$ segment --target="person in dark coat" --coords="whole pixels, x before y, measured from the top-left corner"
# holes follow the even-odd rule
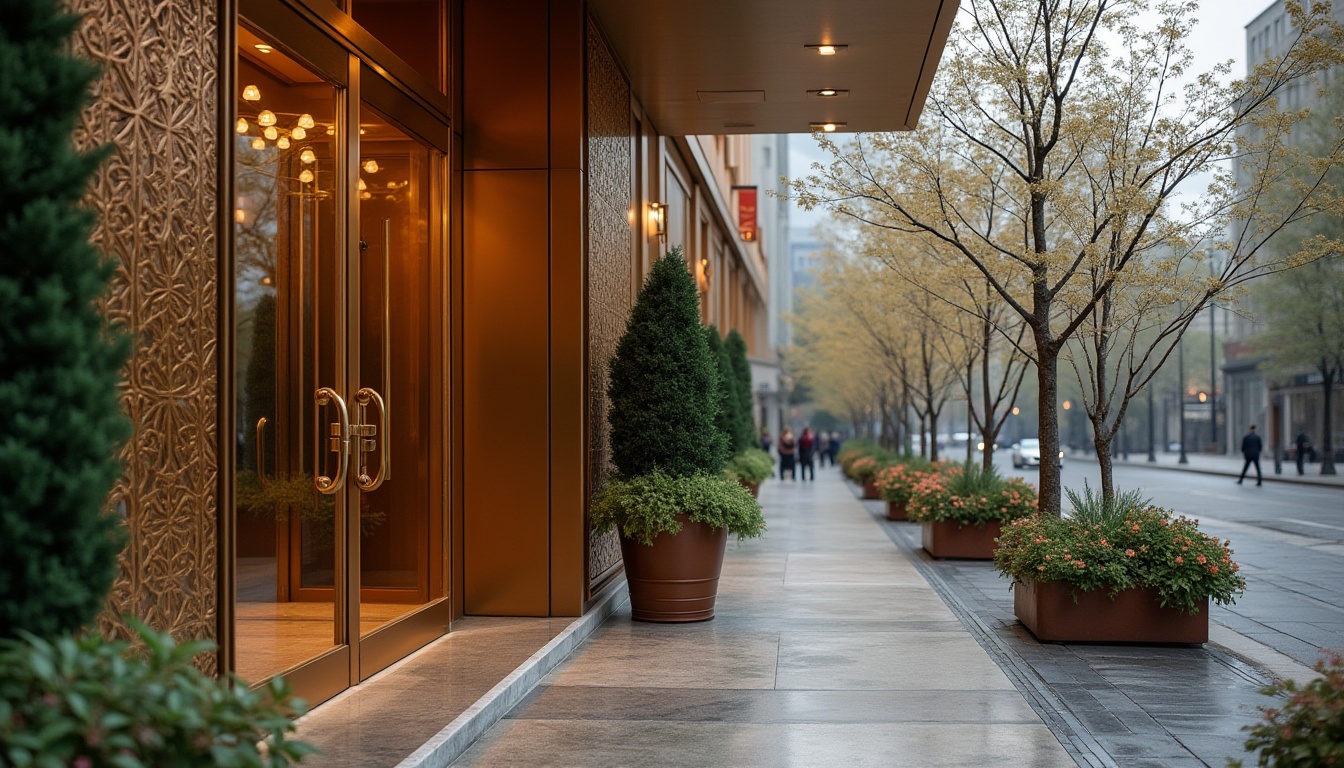
[[[791,430],[785,426],[781,432],[777,446],[779,457],[779,476],[782,481],[787,470],[791,480],[796,480],[796,470],[795,465],[797,442]]]
[[[801,472],[801,480],[815,480],[814,457],[817,443],[815,434],[809,427],[805,427],[799,439],[798,444],[799,465]]]
[[[1241,444],[1241,448],[1245,461],[1242,471],[1237,483],[1241,484],[1245,478],[1247,470],[1253,463],[1257,474],[1257,486],[1262,485],[1260,458],[1263,445],[1262,440],[1256,432],[1256,425],[1251,425]]]
[[[1300,476],[1305,474],[1304,469],[1304,463],[1307,454],[1311,449],[1310,441],[1304,430],[1295,439],[1296,457],[1295,455],[1297,474]]]

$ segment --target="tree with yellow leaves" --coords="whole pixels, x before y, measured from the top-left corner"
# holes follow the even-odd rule
[[[834,160],[793,185],[793,194],[806,207],[825,207],[869,225],[930,238],[973,267],[1027,327],[1037,372],[1042,456],[1059,451],[1057,364],[1071,341],[1088,322],[1114,331],[1116,318],[1105,316],[1105,302],[1196,273],[1172,269],[1217,248],[1227,254],[1215,274],[1177,290],[1175,310],[1156,332],[1177,340],[1201,307],[1248,280],[1311,259],[1323,250],[1278,258],[1262,246],[1285,223],[1325,207],[1344,208],[1328,188],[1326,172],[1344,159],[1344,136],[1321,161],[1297,161],[1285,138],[1302,115],[1276,111],[1276,95],[1341,61],[1339,30],[1320,3],[1308,11],[1290,2],[1296,37],[1283,56],[1259,66],[1245,78],[1227,81],[1228,64],[1194,76],[1186,39],[1198,4],[1164,1],[1153,8],[1132,0],[1080,0],[1064,3],[1023,0],[966,0],[927,104],[932,117],[916,133],[863,135],[844,146],[820,138]],[[1294,176],[1300,204],[1266,212],[1258,202],[1291,168],[1307,166],[1307,174]],[[1049,514],[1060,514],[1061,478],[1053,462],[1042,463],[1039,506]],[[1208,174],[1209,187],[1192,200],[1180,197],[1182,182]],[[1237,180],[1222,166],[1235,154],[1247,171]],[[1157,13],[1157,23],[1140,29],[1141,12]]]

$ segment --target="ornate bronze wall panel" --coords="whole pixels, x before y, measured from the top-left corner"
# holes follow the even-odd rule
[[[125,634],[121,615],[132,614],[180,639],[216,638],[217,576],[216,516],[218,387],[217,356],[217,282],[219,274],[217,218],[219,17],[212,0],[72,0],[72,9],[87,15],[75,47],[104,69],[76,138],[80,147],[113,144],[116,150],[96,175],[86,200],[100,218],[93,241],[119,265],[106,306],[109,316],[135,336],[135,352],[127,368],[123,401],[135,427],[123,453],[127,471],[112,491],[112,503],[128,517],[129,542],[101,627],[106,634]]]
[[[631,309],[632,222],[629,217],[633,200],[632,177],[632,155],[633,139],[629,84],[595,25],[589,19],[587,48],[588,198],[588,332],[589,358],[588,369],[591,488],[596,489],[611,468],[608,431],[607,367],[622,334]],[[619,543],[614,533],[590,538],[589,585],[597,585],[620,564]]]

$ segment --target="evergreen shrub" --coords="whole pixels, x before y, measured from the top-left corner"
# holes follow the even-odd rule
[[[118,402],[118,381],[130,349],[127,336],[110,328],[97,307],[115,267],[88,242],[95,216],[80,205],[90,178],[108,150],[78,153],[68,141],[97,72],[93,66],[70,55],[68,40],[80,22],[53,0],[6,0],[0,3],[0,179],[0,245],[0,411],[5,417],[0,450],[0,638],[15,638],[21,629],[48,638],[86,626],[98,613],[112,584],[124,538],[118,518],[103,513],[108,492],[122,469],[115,455],[130,429]]]
[[[738,451],[733,437],[738,421],[736,410],[737,406],[736,385],[727,350],[715,326],[708,326],[703,329],[711,357],[715,362],[715,366],[718,376],[718,385],[714,393],[716,413],[715,424],[730,441],[728,455],[735,455]]]
[[[739,332],[735,329],[730,331],[724,343],[731,366],[734,385],[733,390],[735,402],[733,427],[730,433],[731,453],[736,454],[750,448],[757,447],[756,432],[753,415],[754,409],[754,396],[750,364],[747,358],[747,349],[745,341]]]
[[[630,478],[658,471],[675,478],[698,474],[719,475],[727,458],[728,438],[715,424],[719,375],[699,320],[699,300],[694,281],[687,270],[679,247],[656,261],[641,290],[609,368],[611,446],[614,463],[621,477]]]

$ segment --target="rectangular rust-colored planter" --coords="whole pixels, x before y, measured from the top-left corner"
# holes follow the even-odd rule
[[[880,494],[876,488],[874,479],[871,478],[863,483],[863,499],[876,499],[880,498]]]
[[[907,509],[907,502],[903,501],[887,501],[887,519],[895,521],[904,521],[908,520]]]
[[[993,520],[982,527],[974,525],[960,526],[953,521],[924,522],[922,529],[922,547],[934,558],[948,558],[988,560],[993,558],[993,553],[996,545],[995,540],[1001,533],[1001,521]]]
[[[1112,600],[1106,590],[1079,592],[1075,603],[1068,584],[1063,582],[1030,580],[1013,584],[1015,615],[1039,640],[1057,642],[1206,643],[1208,639],[1207,599],[1196,614],[1191,615],[1175,607],[1159,607],[1156,589],[1131,589],[1122,591]]]

